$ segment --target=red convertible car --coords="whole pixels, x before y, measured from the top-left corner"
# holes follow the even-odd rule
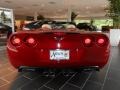
[[[12,65],[20,71],[24,70],[25,69],[33,71],[36,69],[40,68],[41,69],[45,68],[58,69],[70,68],[77,69],[91,69],[98,70],[104,67],[108,61],[109,56],[110,52],[110,48],[109,39],[105,34],[99,32],[91,31],[85,31],[84,29],[80,30],[81,29],[76,28],[77,26],[71,23],[67,22],[49,22],[41,25],[38,29],[24,30],[17,32],[13,33],[8,40],[7,46],[7,50],[9,58],[10,61]]]

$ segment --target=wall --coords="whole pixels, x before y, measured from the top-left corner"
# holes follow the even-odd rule
[[[120,41],[120,29],[111,29],[110,32],[110,40],[111,46],[118,46],[118,45]]]

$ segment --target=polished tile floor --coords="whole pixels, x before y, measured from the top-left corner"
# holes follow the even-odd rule
[[[0,90],[120,90],[120,48],[116,47],[111,47],[111,53],[109,61],[107,65],[99,72],[86,72],[72,73],[72,74],[68,76],[64,76],[61,72],[58,72],[56,76],[52,76],[44,73],[26,72],[18,73],[17,70],[12,67],[8,61],[7,55],[6,52],[5,46],[0,46]]]

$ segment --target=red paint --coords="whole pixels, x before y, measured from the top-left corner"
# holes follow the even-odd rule
[[[99,66],[101,69],[108,61],[110,50],[109,40],[107,36],[101,33],[91,32],[82,32],[75,30],[77,31],[53,30],[44,31],[40,30],[33,31],[23,31],[15,33],[10,37],[7,44],[7,48],[9,59],[12,65],[17,68],[21,66],[30,66],[37,67],[35,66],[42,67],[63,68],[68,67],[78,68],[82,66]],[[57,50],[55,49],[69,50],[70,52],[70,59],[68,60],[60,60],[62,61],[56,60],[50,60],[50,50]],[[11,41],[13,37],[15,37],[20,38],[21,42],[20,45],[17,46],[11,43],[13,42]],[[85,42],[90,43],[92,44],[90,46],[86,46],[84,43],[84,42],[85,38],[87,38],[87,42],[86,40]],[[29,46],[28,43],[34,43],[35,41],[35,44]],[[103,38],[106,41],[104,41],[105,43],[103,44],[101,46],[101,43],[103,43]],[[88,38],[88,37],[90,37],[89,41]]]

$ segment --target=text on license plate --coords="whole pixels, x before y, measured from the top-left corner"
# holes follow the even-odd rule
[[[53,60],[64,60],[62,59],[67,60],[69,59],[69,50],[50,50],[50,59]]]

